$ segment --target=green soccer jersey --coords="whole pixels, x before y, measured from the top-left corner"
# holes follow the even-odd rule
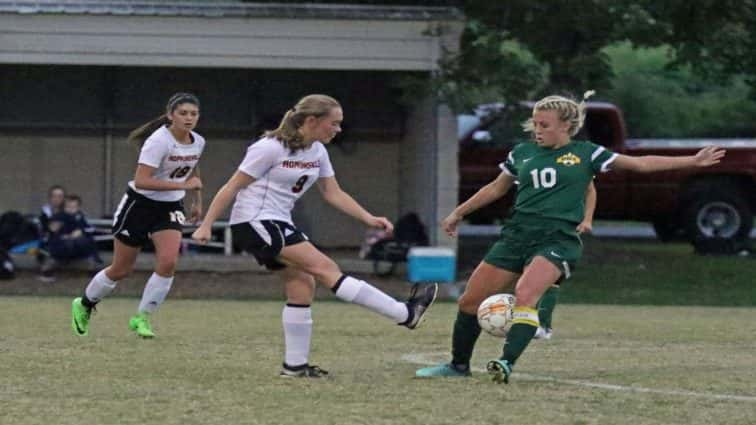
[[[600,172],[605,172],[617,155],[601,146],[585,141],[573,141],[560,149],[543,148],[532,142],[518,144],[510,153],[506,161],[500,165],[502,170],[516,179],[517,189],[514,211],[515,217],[520,216],[535,218],[554,219],[576,224],[581,222],[584,214],[586,190],[594,175]]]

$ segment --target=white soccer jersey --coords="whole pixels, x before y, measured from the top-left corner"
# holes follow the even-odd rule
[[[179,182],[183,182],[187,180],[202,154],[205,144],[205,139],[196,132],[190,132],[194,143],[184,144],[178,142],[170,131],[167,126],[162,126],[147,138],[140,152],[138,163],[157,168],[152,177],[161,180]],[[160,191],[137,189],[133,180],[127,184],[135,191],[153,200],[160,201],[179,201],[185,196],[185,190]]]
[[[292,224],[291,213],[295,203],[312,185],[318,178],[335,176],[326,147],[320,142],[313,143],[309,148],[293,153],[275,138],[265,137],[250,145],[238,170],[256,179],[254,183],[243,189],[237,194],[230,218],[230,225],[255,220],[279,220]]]

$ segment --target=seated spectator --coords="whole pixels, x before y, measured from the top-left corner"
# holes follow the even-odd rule
[[[65,199],[62,211],[55,213],[49,218],[47,229],[48,235],[47,246],[52,261],[47,261],[43,264],[42,271],[43,277],[52,278],[52,272],[57,265],[81,259],[89,259],[92,271],[98,270],[102,267],[103,262],[98,253],[96,244],[93,236],[94,228],[89,225],[81,208],[81,198],[76,195],[67,195]]]
[[[66,195],[63,187],[59,185],[53,185],[48,190],[48,202],[41,207],[41,211],[39,217],[40,227],[43,234],[47,234],[48,228],[49,220],[53,215],[62,211]]]
[[[49,236],[49,232],[48,228],[50,219],[53,215],[62,211],[65,198],[65,189],[59,185],[53,185],[48,190],[48,199],[46,204],[42,206],[38,217],[39,227],[39,249],[37,257],[37,261],[43,265],[49,255],[47,243]]]

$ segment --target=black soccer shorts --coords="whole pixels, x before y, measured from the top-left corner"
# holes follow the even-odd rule
[[[116,211],[111,231],[115,238],[127,245],[134,247],[144,246],[149,240],[151,234],[163,230],[171,229],[181,231],[185,220],[182,200],[169,202],[156,201],[146,197],[129,188],[120,203]]]
[[[234,245],[239,249],[253,254],[259,264],[270,270],[280,270],[287,267],[276,259],[285,246],[288,246],[310,240],[305,234],[289,223],[277,220],[254,220],[249,222],[238,223],[231,226]]]

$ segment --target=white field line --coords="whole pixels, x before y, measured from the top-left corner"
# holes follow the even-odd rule
[[[657,389],[641,387],[610,384],[598,383],[593,382],[558,378],[515,372],[514,377],[528,381],[545,382],[609,390],[640,393],[648,393],[666,395],[702,398],[718,400],[756,402],[756,396],[748,396],[721,394],[705,393],[681,390],[663,389]],[[401,356],[401,360],[410,363],[422,365],[434,365],[440,363],[431,359],[447,355],[449,353],[412,353]],[[476,372],[485,372],[485,369],[475,368],[471,369]]]

